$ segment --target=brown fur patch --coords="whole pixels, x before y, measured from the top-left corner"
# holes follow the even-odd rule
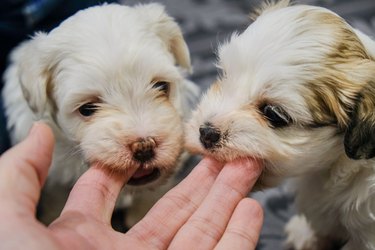
[[[213,83],[210,87],[210,91],[212,91],[216,93],[220,93],[221,91],[221,86],[219,81],[217,81]]]
[[[341,128],[345,128],[349,121],[349,115],[355,102],[357,94],[360,90],[362,85],[353,84],[343,75],[336,72],[327,72],[314,81],[310,83],[310,95],[307,96],[307,102],[315,123],[317,125],[337,125]]]
[[[336,41],[330,51],[322,61],[318,72],[314,73],[319,77],[308,83],[310,92],[307,98],[307,102],[311,111],[315,124],[336,124],[341,128],[345,128],[348,124],[350,115],[359,92],[369,79],[365,77],[369,74],[361,75],[365,72],[361,67],[371,59],[360,40],[349,26],[343,19],[331,13],[317,12],[312,15],[318,25],[329,26]]]
[[[130,145],[130,148],[133,153],[139,151],[143,151],[152,150],[156,147],[156,143],[154,139],[152,137],[148,137],[146,138],[141,138],[134,142]]]
[[[367,159],[371,158],[375,156],[375,115],[374,111],[375,107],[375,81],[373,79],[363,88],[359,96],[357,104],[352,114],[351,118],[351,122],[347,131],[346,131],[344,144],[345,146],[346,153],[350,158],[357,159]],[[374,79],[375,77],[375,70],[374,72]]]

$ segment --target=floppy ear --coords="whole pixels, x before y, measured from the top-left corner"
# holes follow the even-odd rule
[[[17,68],[17,76],[19,81],[25,98],[30,108],[38,118],[41,118],[48,105],[47,95],[49,84],[49,70],[47,67],[47,59],[43,53],[46,48],[43,49],[43,41],[46,37],[46,33],[38,33],[33,39],[25,42],[18,47],[12,54],[11,59]]]
[[[166,45],[169,50],[173,55],[176,61],[176,63],[190,72],[191,68],[190,56],[189,51],[184,39],[181,31],[177,23],[173,19],[173,18],[166,14],[164,7],[162,5],[155,3],[150,4],[142,5],[137,6],[138,10],[143,13],[147,17],[150,22],[150,26],[153,31],[159,36]]]
[[[344,143],[346,153],[349,158],[356,159],[367,159],[371,158],[375,156],[375,76],[374,79],[364,86],[362,90],[359,94],[357,102],[351,116],[351,120],[347,130],[345,134]]]
[[[375,57],[375,42],[369,37],[360,31],[358,30],[354,30],[358,38],[359,38],[365,49],[372,59],[371,59],[360,67],[365,69],[359,73],[361,77],[368,77],[367,82],[359,94],[352,112],[349,125],[345,134],[344,143],[345,150],[348,157],[354,159],[369,159],[375,156],[375,81],[375,63],[373,60]]]

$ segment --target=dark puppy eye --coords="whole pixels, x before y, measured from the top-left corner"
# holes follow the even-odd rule
[[[277,128],[284,127],[290,124],[291,120],[289,116],[281,107],[274,105],[268,104],[264,104],[260,109],[260,110],[264,116],[270,123],[273,127]]]
[[[153,84],[153,88],[155,88],[167,95],[169,94],[170,86],[169,82],[163,81],[158,81]]]
[[[84,104],[81,106],[80,106],[78,110],[81,115],[87,117],[92,115],[98,110],[98,106],[94,103],[89,102],[89,103]]]

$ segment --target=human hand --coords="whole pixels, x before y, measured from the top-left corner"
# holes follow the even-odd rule
[[[26,140],[0,156],[0,241],[3,248],[8,249],[84,249],[211,249],[254,249],[258,239],[263,219],[262,209],[256,201],[245,197],[261,172],[260,164],[250,159],[243,159],[224,165],[210,159],[203,159],[181,183],[161,198],[145,217],[125,234],[113,231],[110,222],[116,199],[121,189],[130,177],[134,170],[122,175],[109,174],[105,169],[93,166],[78,180],[71,193],[61,216],[48,227],[38,222],[35,217],[35,211],[41,188],[46,178],[52,155],[54,141],[51,130],[45,124],[37,123]]]

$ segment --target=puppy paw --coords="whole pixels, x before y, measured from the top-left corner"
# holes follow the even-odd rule
[[[306,219],[303,215],[294,215],[287,224],[285,230],[287,237],[284,248],[288,250],[319,250],[318,245],[318,239],[315,234],[315,233]]]

